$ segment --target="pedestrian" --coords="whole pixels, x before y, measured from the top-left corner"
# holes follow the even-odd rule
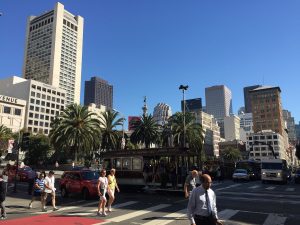
[[[6,182],[1,178],[0,179],[0,202],[1,214],[1,218],[2,220],[7,218],[6,215],[5,201],[7,190],[6,186]]]
[[[147,162],[145,162],[143,168],[143,175],[145,186],[148,187],[147,182],[148,182],[149,174],[149,170],[150,170],[149,166]]]
[[[59,164],[57,160],[55,163],[55,168],[57,169],[59,166]]]
[[[221,169],[219,166],[216,172],[216,176],[218,181],[218,183],[220,183],[222,179],[220,178],[222,178]]]
[[[49,171],[49,173],[47,177],[45,178],[44,187],[45,185],[44,196],[44,201],[42,203],[42,211],[47,211],[45,207],[47,200],[48,194],[50,194],[51,195],[53,211],[59,210],[58,209],[56,206],[56,201],[55,196],[56,198],[55,191],[56,191],[55,184],[54,172],[53,171]]]
[[[107,201],[106,196],[105,197],[108,187],[108,180],[106,176],[106,170],[104,169],[103,168],[100,172],[100,176],[98,180],[97,187],[98,194],[99,198],[99,201],[97,215],[100,216],[107,216],[107,214],[105,211],[105,206]],[[102,208],[102,213],[101,211]]]
[[[196,188],[197,182],[199,179],[197,170],[193,170],[186,178],[185,182],[184,187],[185,198],[188,198],[190,195],[191,191],[195,188]]]
[[[33,170],[29,172],[28,175],[28,195],[32,195],[34,185],[36,178],[37,180],[37,175],[35,170],[31,169]]]
[[[74,170],[75,165],[74,160],[72,163],[72,167]]]
[[[38,178],[35,179],[35,181],[33,193],[32,198],[29,204],[29,209],[31,209],[34,200],[39,199],[41,203],[42,207],[42,211],[43,209],[45,204],[44,201],[44,187],[45,189],[44,180],[46,175],[45,172],[41,172]]]
[[[108,212],[110,212],[112,211],[111,206],[115,199],[115,190],[116,188],[118,192],[120,192],[115,175],[116,171],[113,167],[110,171],[110,173],[107,178],[108,180],[108,193],[109,197],[108,206]]]
[[[216,196],[214,192],[210,187],[211,187],[212,181],[211,177],[207,174],[203,174],[205,175],[202,175],[202,185],[198,187],[193,190],[189,199],[187,210],[188,217],[191,222],[191,225],[223,225],[221,221],[220,222],[217,215],[216,200]]]

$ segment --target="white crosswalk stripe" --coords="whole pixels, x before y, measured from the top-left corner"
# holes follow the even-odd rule
[[[234,185],[230,185],[226,187],[215,189],[215,191],[219,191],[232,188],[237,187],[242,185],[240,184],[232,184]]]
[[[219,218],[222,220],[227,220],[233,216],[238,213],[238,210],[225,209],[225,210],[220,211],[218,214]]]
[[[247,188],[252,189],[256,189],[262,186],[260,185],[255,185]]]
[[[277,187],[273,186],[271,186],[264,189],[268,190],[273,190]]]
[[[285,222],[287,218],[285,217],[280,216],[276,214],[269,214],[263,225],[284,225]]]
[[[290,192],[296,191],[295,190],[295,188],[286,188],[285,191]]]
[[[180,218],[186,216],[186,209],[182,209],[184,210],[180,210],[174,213],[168,214],[164,216],[160,219],[156,219],[151,221],[144,224],[142,225],[165,225],[170,223],[174,221],[175,220],[177,219],[175,218]]]

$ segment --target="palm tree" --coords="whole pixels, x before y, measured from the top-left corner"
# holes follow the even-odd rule
[[[198,158],[200,162],[199,163],[202,161],[202,152],[204,140],[204,132],[202,128],[202,124],[196,123],[196,118],[190,113],[186,113],[185,116],[185,134],[186,144],[187,142],[190,149],[195,149],[198,153]],[[170,124],[174,140],[174,145],[177,146],[184,146],[184,118],[183,113],[179,112],[177,112],[171,117],[170,118],[168,122]]]
[[[146,148],[150,148],[151,143],[156,143],[158,139],[159,135],[159,127],[154,120],[153,116],[151,114],[149,115],[143,115],[140,120],[133,120],[131,124],[134,130],[134,131],[131,136],[130,139],[133,144],[143,144]]]
[[[12,133],[11,129],[8,128],[4,125],[0,125],[0,138],[4,137],[5,136],[13,134]]]
[[[51,124],[51,130],[49,135],[50,141],[56,149],[62,149],[75,155],[75,161],[77,161],[78,153],[84,154],[88,153],[95,148],[95,146],[99,145],[101,132],[100,129],[100,121],[96,118],[97,114],[88,111],[87,107],[75,104],[70,104]]]
[[[102,112],[100,119],[101,132],[102,136],[101,148],[107,150],[117,149],[119,146],[121,142],[121,136],[120,132],[116,130],[116,127],[122,125],[124,119],[122,118],[116,118],[120,115],[118,114],[120,113],[113,111]]]

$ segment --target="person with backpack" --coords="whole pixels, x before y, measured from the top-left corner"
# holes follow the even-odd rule
[[[42,207],[42,211],[43,210],[44,200],[44,187],[45,189],[44,182],[45,182],[44,180],[46,175],[45,172],[41,172],[38,178],[35,179],[34,188],[32,198],[29,204],[29,209],[31,209],[34,200],[39,199],[41,203]]]

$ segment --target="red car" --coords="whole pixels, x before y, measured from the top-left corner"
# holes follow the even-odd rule
[[[61,196],[66,197],[70,194],[82,194],[82,195],[84,199],[88,199],[91,197],[97,196],[97,183],[99,176],[99,172],[95,171],[87,170],[80,170],[76,171],[66,171],[64,172],[60,181]]]
[[[32,168],[25,166],[26,167],[18,168],[17,180],[25,182],[27,182],[29,179],[30,178],[34,179],[38,175],[36,171],[32,170]],[[12,182],[14,180],[16,172],[16,166],[10,166],[10,167],[8,171],[8,178],[9,182]]]

